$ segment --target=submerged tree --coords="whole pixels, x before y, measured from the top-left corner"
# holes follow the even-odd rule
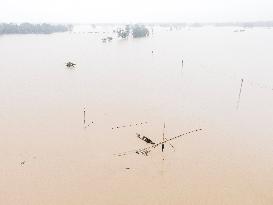
[[[133,26],[132,29],[132,34],[134,38],[145,37],[149,36],[149,30],[143,25],[139,25],[137,24]]]
[[[130,27],[131,26],[127,25],[126,24],[125,29],[118,29],[117,32],[118,37],[123,38],[127,38],[130,34]]]
[[[136,24],[137,25],[126,25],[124,29],[119,29],[116,31],[118,36],[118,37],[123,38],[128,38],[131,33],[133,37],[134,38],[145,37],[149,36],[149,31],[144,25],[140,25]]]

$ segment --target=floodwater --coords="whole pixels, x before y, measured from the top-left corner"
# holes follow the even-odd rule
[[[244,32],[232,32],[237,28],[222,28],[204,27],[169,31],[158,27],[149,38],[121,40],[115,39],[108,43],[102,43],[101,38],[111,35],[108,28],[106,33],[96,33],[80,32],[46,35],[16,35],[0,36],[0,186],[0,204],[11,205],[141,205],[185,204],[194,205],[269,205],[273,204],[273,75],[273,29],[260,28],[248,29]],[[136,132],[146,136],[156,142],[162,141],[163,124],[166,123],[165,136],[170,138],[198,128],[203,130],[172,141],[173,149],[167,142],[164,152],[158,147],[147,156],[134,154],[118,157],[113,154],[139,148],[146,147],[145,143],[136,137]],[[77,63],[76,69],[66,69],[65,64],[68,60]],[[244,81],[238,110],[237,103],[242,77]],[[147,124],[115,129],[111,128],[143,122]],[[86,127],[84,130],[83,117],[84,107],[86,111]]]

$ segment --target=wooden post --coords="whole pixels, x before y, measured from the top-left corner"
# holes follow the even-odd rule
[[[240,89],[238,97],[237,106],[237,111],[239,108],[240,101],[242,90],[244,80],[242,77],[241,82]]]
[[[166,140],[165,139],[165,123],[164,121],[163,134],[163,142]],[[164,142],[163,144],[162,142],[162,153],[164,150]]]
[[[85,127],[86,119],[86,111],[84,106],[84,117],[83,122]]]

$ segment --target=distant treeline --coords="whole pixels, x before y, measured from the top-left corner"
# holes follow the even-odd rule
[[[273,27],[273,21],[257,21],[249,22],[251,21],[247,22],[225,22],[217,23],[213,22],[197,23],[199,22],[193,23],[187,23],[183,22],[179,23],[159,23],[161,22],[155,23],[143,23],[142,25],[150,27],[158,26],[163,27],[183,28],[184,27],[198,27],[207,26],[226,27]],[[126,24],[118,24],[110,23],[106,24],[92,24],[92,26],[126,26]]]
[[[153,24],[149,24],[152,25],[158,25],[162,27],[171,27],[169,26],[176,27],[197,27],[208,26],[225,27],[262,27],[273,27],[273,21],[258,21],[254,22],[232,22],[214,23],[177,23]]]
[[[231,26],[246,27],[273,27],[273,21],[261,21],[257,22],[246,22],[224,23],[215,23],[212,25],[217,26]]]
[[[69,31],[73,28],[72,27],[71,25],[53,25],[44,23],[42,24],[36,24],[24,23],[20,24],[8,23],[10,24],[4,23],[0,23],[0,35],[3,34],[49,34],[57,32],[64,32]]]

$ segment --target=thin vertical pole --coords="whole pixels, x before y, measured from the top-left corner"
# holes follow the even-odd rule
[[[239,108],[240,101],[242,90],[244,80],[242,77],[241,82],[240,89],[238,97],[237,106],[237,111]]]
[[[166,140],[165,139],[165,123],[164,121],[163,134],[163,142]],[[162,142],[162,153],[164,150],[164,142],[163,144]]]
[[[84,116],[83,121],[85,127],[86,119],[86,111],[84,106]]]
[[[181,61],[181,77],[182,75],[184,63],[183,58]]]

